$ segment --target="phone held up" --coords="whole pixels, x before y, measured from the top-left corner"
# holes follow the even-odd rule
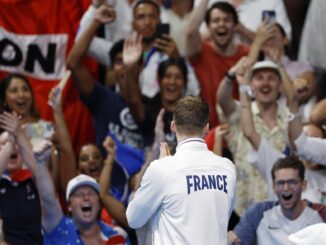
[[[262,21],[265,21],[263,20],[268,19],[268,23],[275,23],[276,21],[276,12],[273,10],[265,10],[263,11],[262,12]]]
[[[155,39],[158,38],[162,38],[163,34],[169,34],[170,32],[170,25],[166,23],[159,23],[157,26],[155,35]]]

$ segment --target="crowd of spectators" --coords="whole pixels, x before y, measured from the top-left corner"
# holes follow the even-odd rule
[[[301,242],[308,237],[300,238],[300,231],[308,226],[326,222],[326,135],[326,97],[323,92],[325,73],[324,21],[323,12],[326,2],[319,0],[307,0],[305,5],[294,0],[156,0],[92,0],[80,20],[73,44],[67,55],[65,75],[59,83],[51,89],[48,98],[53,120],[45,120],[39,111],[34,89],[27,75],[14,70],[3,78],[0,84],[0,243],[15,245],[20,244],[149,244],[151,233],[145,226],[134,231],[128,224],[126,210],[150,162],[161,157],[159,149],[175,153],[177,140],[171,129],[173,114],[177,101],[185,95],[200,96],[210,107],[209,125],[211,130],[206,137],[207,145],[214,153],[234,161],[237,173],[236,204],[229,223],[228,244],[250,244],[255,241],[259,244],[310,244]],[[93,122],[95,139],[76,148],[77,135],[73,136],[63,108],[69,107],[69,96],[63,96],[68,78]],[[89,56],[98,63],[96,73],[88,61]],[[320,228],[316,226],[308,235],[317,237]],[[293,17],[295,11],[303,13],[300,20]],[[273,14],[263,19],[263,11]]]

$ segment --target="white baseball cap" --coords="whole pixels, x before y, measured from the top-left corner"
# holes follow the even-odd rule
[[[84,186],[88,186],[93,188],[99,193],[100,188],[99,185],[95,179],[89,176],[84,174],[81,174],[71,179],[68,183],[66,191],[66,200],[68,201],[72,192],[76,190],[79,187]]]
[[[275,62],[268,60],[263,60],[265,61],[260,61],[255,63],[251,70],[250,78],[252,78],[253,73],[258,70],[265,69],[270,69],[274,70],[278,73],[279,77],[281,77],[279,69],[279,67]]]

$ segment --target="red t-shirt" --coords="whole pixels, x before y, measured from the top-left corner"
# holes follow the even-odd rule
[[[219,124],[216,109],[216,94],[218,87],[220,83],[224,77],[226,72],[233,66],[234,66],[241,57],[247,55],[249,51],[249,47],[239,44],[237,47],[236,53],[232,56],[227,57],[219,54],[215,52],[211,43],[207,41],[202,43],[202,50],[198,55],[191,59],[191,63],[195,71],[197,77],[201,86],[201,97],[209,104],[210,110],[210,129],[216,126]],[[239,98],[237,83],[233,88],[233,98]]]
[[[215,142],[215,133],[216,127],[214,127],[214,129],[213,127],[205,137],[204,139],[206,143],[209,150],[212,151],[213,151]]]

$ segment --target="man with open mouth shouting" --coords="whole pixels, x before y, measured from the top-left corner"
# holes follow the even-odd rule
[[[326,219],[326,206],[321,204],[317,204],[301,199],[301,194],[305,189],[307,184],[304,177],[305,173],[305,169],[303,163],[298,159],[294,157],[286,157],[278,160],[274,165],[271,172],[273,181],[273,189],[278,198],[278,202],[263,202],[255,204],[245,213],[240,222],[233,231],[229,233],[229,244],[250,244],[253,240],[257,239],[257,244],[272,245],[280,244],[285,245],[293,243],[288,240],[288,236],[310,225],[320,223],[324,223]]]
[[[37,165],[37,185],[39,192],[42,209],[42,224],[44,236],[44,244],[51,245],[72,244],[70,245],[88,244],[119,245],[130,244],[125,235],[121,231],[107,225],[99,220],[99,214],[101,207],[99,192],[99,185],[95,179],[87,175],[81,174],[71,179],[68,183],[66,190],[66,198],[68,210],[71,214],[71,218],[64,215],[54,190],[54,186],[49,174],[47,163],[51,150],[51,143],[44,141],[40,141],[34,148],[34,154]]]

